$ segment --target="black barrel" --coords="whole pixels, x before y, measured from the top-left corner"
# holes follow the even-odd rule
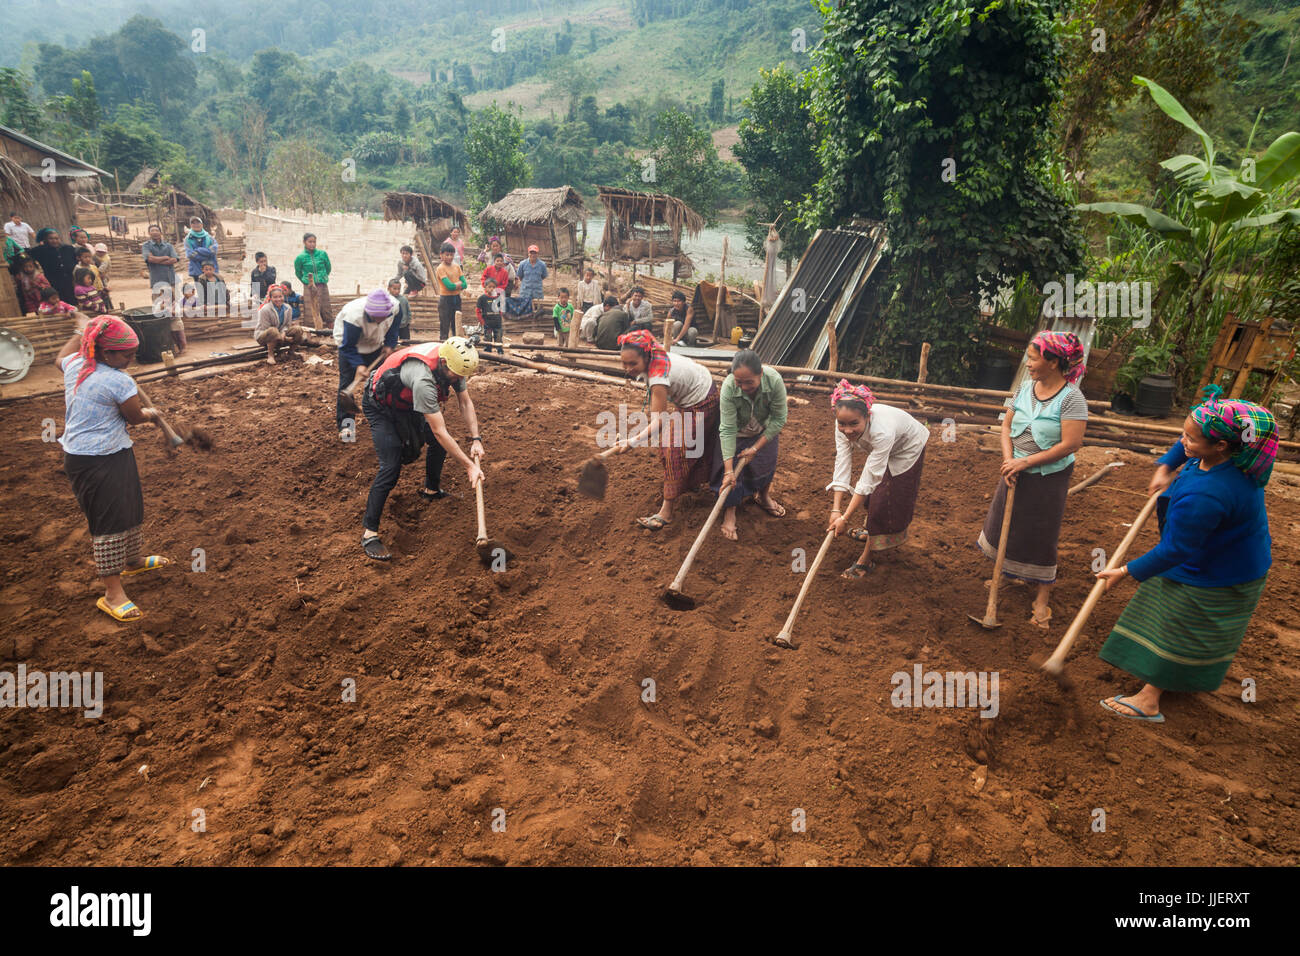
[[[1009,389],[1015,376],[1017,362],[1011,358],[1003,355],[990,355],[983,358],[978,368],[976,386],[985,389],[1004,391]]]
[[[124,311],[122,318],[129,324],[139,339],[137,354],[137,361],[142,364],[148,364],[162,362],[162,351],[174,349],[174,342],[170,327],[171,320],[169,316],[154,316],[152,306]]]
[[[1174,383],[1169,375],[1149,375],[1140,380],[1135,398],[1137,415],[1151,417],[1164,417],[1170,414],[1173,404]]]

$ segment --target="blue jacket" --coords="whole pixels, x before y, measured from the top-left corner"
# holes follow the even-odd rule
[[[1127,563],[1130,575],[1139,582],[1155,576],[1198,587],[1223,587],[1254,581],[1264,576],[1271,565],[1271,543],[1263,489],[1228,460],[1207,471],[1200,470],[1200,459],[1188,459],[1180,440],[1158,462],[1172,468],[1187,463],[1156,504],[1162,538],[1149,552]]]

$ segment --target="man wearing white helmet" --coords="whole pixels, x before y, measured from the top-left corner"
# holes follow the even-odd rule
[[[367,384],[362,404],[379,461],[379,470],[369,490],[361,544],[367,557],[387,562],[392,556],[379,537],[378,530],[385,501],[398,480],[403,465],[417,459],[421,446],[427,444],[425,485],[418,494],[429,501],[448,496],[440,487],[442,468],[449,454],[465,467],[471,487],[484,479],[480,466],[484,451],[474,405],[467,392],[467,380],[478,368],[478,354],[467,338],[453,337],[442,343],[426,343],[396,350],[374,370]],[[448,432],[441,408],[454,391],[461,415],[470,431],[470,451],[467,456]]]

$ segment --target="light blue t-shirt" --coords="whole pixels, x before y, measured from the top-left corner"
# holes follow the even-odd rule
[[[539,258],[535,265],[526,259],[516,265],[516,272],[520,281],[519,296],[525,298],[544,298],[543,280],[547,277],[548,271],[544,262]]]
[[[73,393],[76,380],[85,360],[77,353],[63,361],[66,413],[65,430],[59,441],[66,453],[77,455],[110,455],[133,445],[119,406],[138,392],[134,379],[121,370],[112,368],[102,362],[97,362],[94,370]]]

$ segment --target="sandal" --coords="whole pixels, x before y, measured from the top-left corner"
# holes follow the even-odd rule
[[[640,517],[636,519],[637,524],[646,529],[652,531],[657,531],[662,529],[669,523],[659,515],[655,514],[648,517]]]
[[[391,554],[378,536],[373,536],[362,539],[362,546],[366,556],[372,559],[380,561],[387,561],[391,559]]]
[[[859,542],[867,542],[870,538],[870,533],[864,528],[850,530],[847,535],[853,540]]]
[[[435,491],[431,491],[426,488],[421,488],[418,493],[420,497],[426,500],[439,500],[450,497],[450,493],[440,489]]]
[[[844,579],[857,580],[862,579],[875,567],[874,563],[863,564],[855,562],[840,575]]]
[[[1121,696],[1117,695],[1112,698],[1100,700],[1101,706],[1115,715],[1126,718],[1158,723],[1165,722],[1164,714],[1147,714]],[[1119,709],[1115,705],[1129,709],[1134,713],[1127,713]]]
[[[136,575],[148,571],[164,567],[172,563],[168,558],[157,555],[150,555],[144,559],[140,566],[130,567],[122,571],[120,576],[126,577]]]
[[[754,495],[749,500],[770,516],[777,518],[783,517],[787,512],[779,503],[773,502],[770,507],[762,503],[758,496]]]
[[[1052,616],[1052,610],[1047,606],[1045,615],[1040,616],[1038,609],[1035,607],[1031,616],[1030,623],[1043,630],[1048,630]]]
[[[143,612],[130,600],[117,607],[113,607],[105,596],[100,596],[95,605],[102,611],[119,622],[128,623],[136,621],[143,617]]]

